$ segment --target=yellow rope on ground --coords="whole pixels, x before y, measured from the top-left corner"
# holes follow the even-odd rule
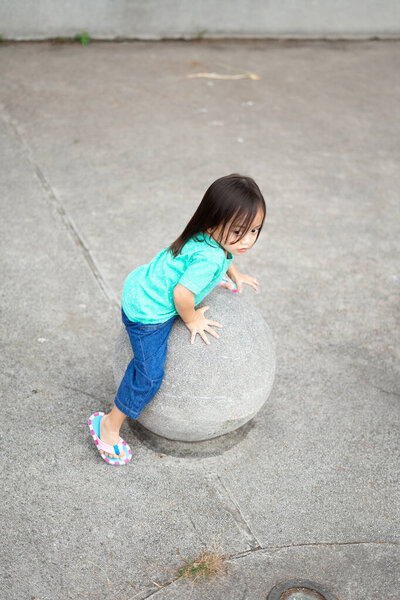
[[[252,73],[246,73],[234,75],[224,74],[219,74],[211,72],[212,73],[192,73],[186,76],[189,78],[205,78],[231,80],[244,79],[248,78],[254,80],[259,80],[262,78],[256,74]]]

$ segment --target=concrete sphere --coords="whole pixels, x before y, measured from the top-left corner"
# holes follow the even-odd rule
[[[141,413],[138,420],[146,429],[167,439],[191,442],[206,440],[234,431],[254,417],[266,401],[272,389],[275,370],[275,353],[271,333],[260,312],[246,300],[245,296],[254,292],[251,288],[245,289],[240,295],[225,288],[216,287],[195,309],[208,305],[205,316],[222,324],[222,328],[212,327],[221,336],[217,339],[206,332],[211,345],[207,345],[197,334],[194,345],[190,344],[190,332],[179,316],[175,320],[169,337],[164,379],[158,392]],[[114,377],[118,387],[132,356],[132,350],[126,329],[123,325],[116,342],[114,357]]]

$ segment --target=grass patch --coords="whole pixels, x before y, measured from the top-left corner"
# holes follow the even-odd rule
[[[209,32],[207,31],[209,30],[206,29],[198,31],[195,37],[195,39],[199,41],[204,39],[205,35]]]
[[[196,558],[192,560],[188,560],[182,559],[185,564],[179,568],[176,575],[177,579],[190,579],[193,581],[202,581],[217,577],[226,573],[226,566],[225,562],[228,557],[221,551],[216,549],[212,551],[205,550]]]
[[[78,41],[83,45],[85,46],[89,44],[91,40],[89,33],[86,31],[82,31],[84,32],[78,33],[74,36],[74,40]]]

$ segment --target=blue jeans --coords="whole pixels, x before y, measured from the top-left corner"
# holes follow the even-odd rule
[[[160,388],[164,375],[164,364],[166,359],[168,339],[172,326],[177,315],[173,316],[165,322],[153,324],[144,324],[140,322],[131,322],[121,308],[122,320],[128,332],[134,356],[128,366],[118,389],[114,402],[118,409],[126,415],[132,418],[137,418],[143,409],[151,400]]]

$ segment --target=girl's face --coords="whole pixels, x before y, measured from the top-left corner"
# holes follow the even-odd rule
[[[262,224],[264,215],[262,210],[259,209],[255,218],[246,234],[239,240],[238,239],[242,232],[241,227],[235,227],[230,231],[229,236],[226,242],[223,241],[219,242],[225,251],[229,251],[233,255],[238,255],[245,254],[254,244],[257,238],[259,230]],[[216,241],[219,240],[222,233],[221,226],[210,236]],[[232,220],[227,226],[227,231],[231,226]]]

